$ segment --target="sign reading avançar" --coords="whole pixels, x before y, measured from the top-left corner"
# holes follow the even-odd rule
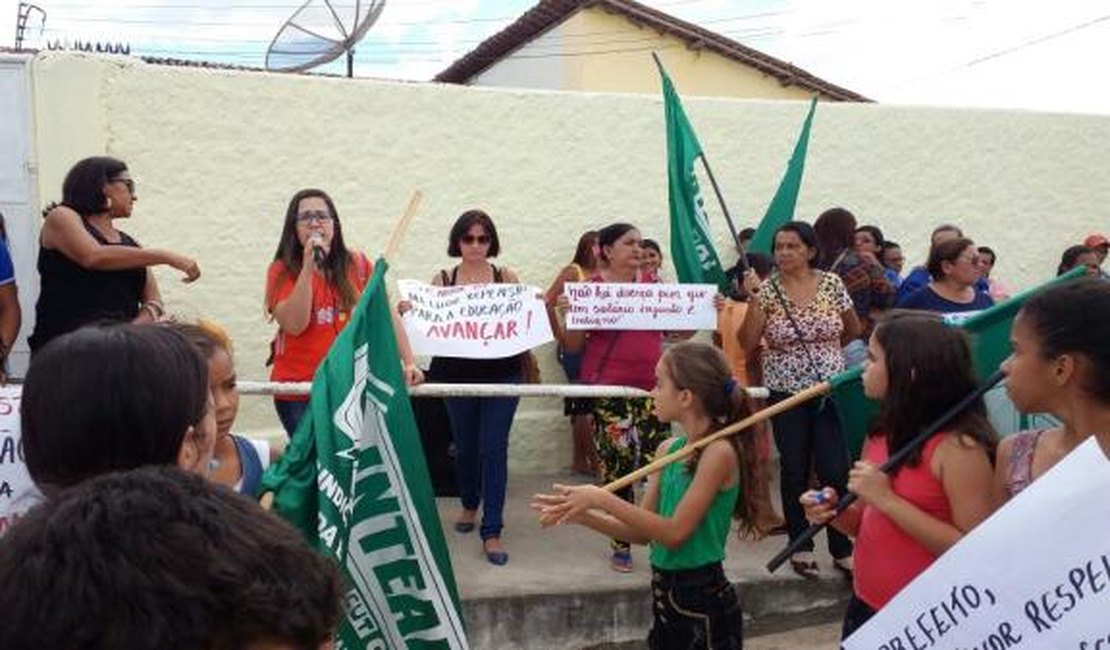
[[[946,553],[843,644],[846,650],[1000,650],[1012,648],[1036,650],[1110,650],[1110,461],[1093,438],[1085,442]]]
[[[438,287],[414,280],[398,280],[398,289],[403,299],[409,301],[413,307],[403,315],[405,329],[415,354],[472,358],[494,358],[512,356],[551,341],[553,336],[539,289],[527,285],[496,283]]]
[[[713,302],[718,287],[711,284],[611,283],[567,283],[564,291],[570,303],[566,313],[566,328],[573,330],[591,329],[614,330],[653,330],[674,331],[708,329],[716,329],[717,314]]]

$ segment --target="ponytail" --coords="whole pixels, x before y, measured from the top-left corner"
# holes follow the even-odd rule
[[[673,347],[662,358],[676,387],[682,390],[690,390],[713,423],[708,436],[752,415],[754,409],[747,390],[733,378],[727,361],[719,349],[703,343],[683,342]],[[760,503],[755,497],[757,493],[758,459],[753,430],[748,428],[726,437],[738,460],[740,493],[733,511],[733,517],[739,524],[738,534],[743,538],[757,538],[761,536],[755,524],[763,513],[759,512]],[[700,451],[695,451],[685,463],[687,470],[693,475],[700,458]]]

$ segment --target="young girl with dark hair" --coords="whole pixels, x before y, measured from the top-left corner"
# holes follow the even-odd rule
[[[46,496],[97,475],[149,465],[173,465],[205,476],[209,473],[216,428],[207,369],[201,356],[182,334],[164,327],[127,325],[87,326],[52,340],[34,357],[26,375],[21,404],[22,441],[29,475]]]
[[[246,437],[231,432],[238,412],[239,396],[230,337],[224,329],[214,322],[201,320],[195,324],[175,322],[167,326],[183,334],[207,362],[209,383],[213,398],[216,427],[216,434],[210,478],[214,482],[225,485],[241,493],[254,496],[260,490],[262,473],[281,456],[281,449],[266,440]]]
[[[1003,502],[1016,495],[1092,435],[1099,435],[1104,449],[1110,456],[1110,346],[1105,329],[1091,324],[1110,322],[1110,283],[1092,278],[1081,278],[1043,291],[1029,299],[1015,319],[1011,333],[1012,354],[1003,364],[1008,394],[1019,411],[1030,413],[1050,413],[1061,421],[1061,426],[1020,432],[1007,437],[999,446],[996,473],[996,491]]]
[[[342,225],[332,199],[321,189],[304,189],[294,194],[288,205],[278,246],[267,272],[265,307],[267,312],[279,327],[271,349],[272,368],[270,379],[276,382],[308,382],[347,321],[373,271],[371,262],[363,253],[349,250],[344,242]],[[291,437],[307,409],[308,396],[277,395],[274,399],[275,408],[287,435]],[[394,326],[408,384],[420,383],[423,374],[416,366],[403,328],[395,321]]]
[[[540,512],[542,525],[572,523],[583,525],[610,536],[650,545],[654,622],[647,642],[652,649],[689,648],[742,648],[742,615],[738,599],[722,568],[731,518],[739,519],[742,533],[752,534],[758,517],[759,502],[753,499],[755,448],[751,431],[744,431],[711,443],[683,461],[676,462],[651,475],[641,505],[636,505],[595,485],[554,486],[554,494],[536,494],[532,506]],[[659,446],[659,457],[683,448],[751,414],[752,408],[744,389],[732,377],[727,361],[719,350],[703,343],[685,342],[673,346],[657,363],[652,393],[654,414],[662,421],[678,423],[686,435],[670,438]]]
[[[932,315],[894,312],[880,320],[870,341],[862,379],[865,395],[882,403],[875,427],[866,440],[861,458],[850,472],[847,489],[860,499],[832,521],[833,528],[856,538],[853,596],[844,619],[842,638],[846,638],[995,509],[992,487],[992,459],[996,440],[981,398],[913,453],[905,464],[890,477],[878,469],[890,455],[904,448],[918,434],[977,387],[967,335]],[[819,491],[808,491],[799,498],[811,523],[828,521],[841,494],[827,486]]]

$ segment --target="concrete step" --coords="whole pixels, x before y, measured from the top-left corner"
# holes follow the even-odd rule
[[[462,600],[471,647],[478,649],[540,648],[549,649],[608,648],[641,648],[652,621],[649,586],[651,574],[645,547],[634,548],[634,572],[625,575],[610,570],[608,541],[600,535],[577,525],[542,530],[528,505],[531,495],[556,483],[581,483],[584,477],[567,474],[510,476],[502,539],[511,557],[506,567],[493,566],[485,560],[477,533],[459,534],[452,529],[460,508],[457,499],[437,500]],[[787,565],[772,576],[763,565],[785,545],[785,536],[773,537],[758,542],[742,541],[733,536],[728,543],[725,571],[737,588],[745,615],[745,636],[754,636],[839,620],[850,595],[850,585],[833,567],[821,534],[816,541],[822,574],[816,581],[795,576]]]

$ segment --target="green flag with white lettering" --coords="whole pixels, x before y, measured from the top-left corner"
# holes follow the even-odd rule
[[[749,251],[772,254],[774,232],[782,225],[794,219],[797,200],[803,176],[811,127],[818,97],[813,97],[800,134],[784,175],[774,196],[748,247]]]
[[[468,648],[454,577],[398,355],[384,282],[387,263],[379,258],[372,277],[350,319],[314,375],[310,407],[279,463],[269,469],[263,479],[264,490],[274,492],[274,510],[302,531],[317,550],[335,560],[347,580],[346,613],[335,639],[336,650],[372,648]]]
[[[727,294],[728,282],[712,242],[703,201],[694,169],[695,162],[702,154],[702,149],[688,120],[676,91],[662,64],[656,59],[661,77],[664,97],[668,166],[668,193],[671,231],[670,240],[671,255],[679,282],[714,284]]]

